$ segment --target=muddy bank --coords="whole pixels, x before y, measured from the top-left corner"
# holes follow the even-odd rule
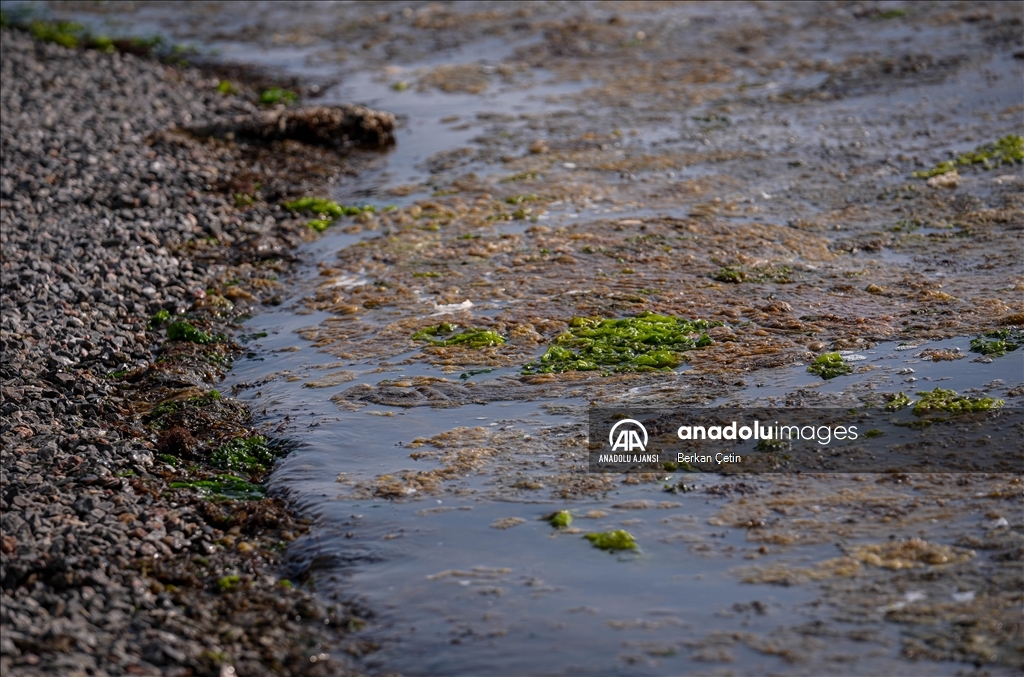
[[[298,585],[304,572],[283,568],[280,553],[309,527],[282,495],[267,496],[263,481],[288,444],[264,435],[247,407],[215,389],[236,358],[246,352],[243,319],[278,300],[289,251],[312,233],[269,202],[324,186],[343,172],[357,172],[360,160],[279,137],[249,144],[203,139],[182,129],[197,124],[270,115],[258,102],[261,91],[238,79],[227,88],[215,76],[114,50],[70,49],[3,29],[2,201],[3,283],[2,449],[0,581],[3,588],[1,657],[4,674],[351,674],[351,658],[369,648],[348,634],[364,622],[353,607],[324,604]],[[375,118],[375,129],[384,133],[387,115]],[[377,113],[345,111],[349,120]]]

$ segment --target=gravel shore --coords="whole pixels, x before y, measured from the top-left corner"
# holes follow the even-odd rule
[[[200,141],[176,129],[258,110],[246,97],[217,90],[218,79],[139,57],[42,44],[17,31],[3,30],[0,199],[2,270],[0,477],[2,611],[0,615],[0,670],[5,675],[351,674],[349,656],[366,650],[344,634],[361,623],[350,608],[323,608],[308,591],[278,579],[283,546],[306,528],[281,498],[260,497],[267,468],[250,467],[244,483],[255,495],[213,501],[188,483],[219,478],[204,462],[210,450],[256,434],[244,409],[212,389],[242,349],[230,339],[231,321],[263,302],[274,303],[285,252],[309,234],[267,201],[288,188],[273,185],[273,149],[243,149],[226,141]],[[159,319],[182,314],[209,342],[164,335]],[[249,164],[262,157],[265,180]],[[304,162],[317,162],[317,154],[303,151]]]

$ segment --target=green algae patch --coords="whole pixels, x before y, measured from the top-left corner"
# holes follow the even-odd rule
[[[283,204],[284,208],[297,212],[313,215],[317,217],[308,222],[308,226],[317,232],[323,232],[332,225],[335,220],[344,216],[356,216],[365,212],[372,213],[376,212],[376,207],[372,205],[356,206],[341,205],[335,201],[324,198],[314,197],[305,197]]]
[[[152,315],[148,324],[149,328],[157,328],[169,322],[172,317],[171,313],[165,309],[161,309]]]
[[[637,550],[638,546],[634,538],[629,532],[622,529],[609,532],[600,532],[585,534],[584,537],[588,540],[596,547],[600,549],[612,551],[625,550]]]
[[[820,376],[825,380],[852,373],[854,368],[846,363],[838,352],[829,352],[819,356],[808,366],[807,371]]]
[[[187,321],[177,321],[170,324],[167,329],[167,336],[169,340],[180,341],[186,341],[199,344],[206,344],[216,342],[216,338],[201,330],[195,327]]]
[[[782,451],[787,449],[791,446],[789,440],[777,439],[762,439],[757,444],[755,448],[759,451],[769,453]]]
[[[261,436],[253,436],[245,438],[238,438],[218,448],[211,454],[210,461],[211,465],[228,471],[241,471],[249,473],[262,473],[271,467],[276,460],[277,456],[268,444],[267,438]]]
[[[547,521],[553,527],[561,529],[562,528],[567,528],[572,524],[573,518],[571,514],[568,510],[560,510],[550,515]]]
[[[1024,332],[1019,330],[1005,329],[988,332],[970,341],[970,351],[993,357],[997,357],[1016,350],[1024,343]]]
[[[888,396],[888,401],[884,407],[885,411],[898,411],[912,404],[912,400],[903,392],[901,391],[897,394]]]
[[[221,475],[209,480],[183,481],[176,481],[169,484],[170,489],[192,489],[205,497],[217,500],[231,499],[236,500],[258,500],[264,498],[265,488],[242,478],[231,475]]]
[[[792,282],[792,269],[787,266],[767,266],[750,269],[739,267],[724,267],[711,276],[714,280],[733,284],[746,283],[779,283],[783,284]]]
[[[235,588],[240,584],[240,577],[237,575],[226,575],[217,580],[216,585],[218,590],[223,593],[229,592]]]
[[[212,390],[204,395],[191,397],[186,400],[166,400],[157,405],[149,414],[150,420],[155,420],[167,415],[176,413],[180,411],[188,404],[198,407],[208,407],[223,399],[218,390]]]
[[[509,183],[514,182],[535,180],[539,177],[538,173],[530,171],[525,171],[508,176],[500,180],[500,183]]]
[[[933,413],[942,412],[956,414],[988,411],[1003,406],[1005,400],[992,398],[971,397],[958,394],[955,390],[936,388],[932,391],[920,392],[920,398],[914,406],[913,412],[917,417]]]
[[[28,20],[30,12],[18,11],[14,18],[4,13],[3,26],[27,32],[35,39],[41,42],[56,44],[69,49],[83,48],[108,53],[120,52],[143,56],[153,55],[163,44],[163,40],[158,36],[148,38],[132,37],[113,38],[105,35],[93,35],[80,23],[69,21],[59,21],[38,19]],[[166,61],[174,61],[173,57],[183,52],[191,51],[186,47],[175,45],[162,49],[159,56]]]
[[[271,87],[261,92],[259,99],[260,103],[266,105],[273,105],[282,103],[287,105],[298,101],[298,94],[290,90],[278,87]]]
[[[425,341],[438,346],[447,346],[462,345],[476,349],[502,345],[506,343],[506,339],[492,330],[473,328],[456,333],[459,325],[445,322],[435,326],[425,328],[412,334],[411,339]]]
[[[703,320],[690,320],[651,313],[645,313],[632,318],[610,319],[575,317],[571,320],[569,330],[557,337],[544,355],[522,367],[525,374],[606,370],[616,372],[635,372],[673,369],[684,362],[683,352],[711,345],[712,341],[705,330],[722,324]]]
[[[1006,165],[1010,166],[1024,162],[1024,137],[1010,134],[991,144],[980,145],[973,151],[959,155],[954,159],[941,162],[931,169],[912,172],[913,177],[925,179],[953,171],[962,166],[982,165],[984,169],[991,169]]]
[[[534,194],[522,194],[518,195],[514,195],[504,198],[505,203],[515,205],[523,204],[525,202],[530,202],[535,201],[539,198]]]
[[[66,48],[72,49],[84,44],[88,39],[84,26],[75,22],[57,21],[58,22],[36,20],[27,25],[28,31],[36,40],[57,44]]]

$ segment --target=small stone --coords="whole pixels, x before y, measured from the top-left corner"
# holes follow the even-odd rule
[[[927,180],[927,185],[932,188],[955,189],[960,185],[961,177],[958,172],[954,171],[935,176]]]
[[[491,523],[492,528],[503,530],[525,523],[525,519],[517,517],[510,517],[506,518],[500,518]]]

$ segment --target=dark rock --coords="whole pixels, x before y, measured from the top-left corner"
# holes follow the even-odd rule
[[[289,140],[335,148],[359,147],[384,148],[394,143],[395,117],[390,113],[382,112],[356,105],[321,106],[265,112],[218,121],[211,124],[185,128],[193,134],[202,137],[208,136],[246,138],[264,141]]]

